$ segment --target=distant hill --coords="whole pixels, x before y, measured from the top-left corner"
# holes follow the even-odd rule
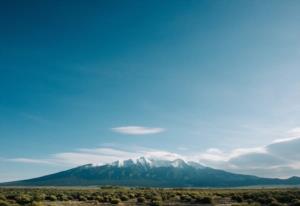
[[[165,160],[156,160],[142,157],[135,160],[118,161],[108,164],[100,166],[96,166],[89,164],[78,167],[65,171],[37,178],[0,184],[2,186],[84,186],[107,185],[132,186],[151,187],[229,187],[248,186],[271,185],[300,185],[300,177],[294,177],[287,179],[269,178],[265,178],[249,175],[236,174],[203,166],[195,162],[189,162],[179,159],[171,161]]]

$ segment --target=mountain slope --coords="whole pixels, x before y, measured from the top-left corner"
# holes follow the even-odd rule
[[[180,159],[172,161],[147,159],[142,157],[136,160],[117,161],[110,164],[100,166],[86,165],[50,175],[32,179],[1,184],[1,185],[14,186],[80,186],[103,185],[137,186],[166,187],[228,187],[243,186],[266,185],[295,185],[300,184],[300,177],[293,177],[288,179],[264,178],[248,175],[235,174],[224,171],[206,167],[194,162],[186,162]]]

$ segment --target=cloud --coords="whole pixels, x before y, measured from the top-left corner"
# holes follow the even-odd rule
[[[141,150],[129,151],[125,151],[120,149],[108,148],[95,148],[93,149],[81,149],[76,152],[70,152],[54,154],[53,157],[53,161],[57,163],[71,165],[75,166],[87,164],[101,165],[113,162],[114,161],[121,160],[134,159],[142,156],[147,157],[153,158],[162,159],[172,160],[180,158],[180,159],[184,159],[184,157],[178,154],[170,152],[159,150],[150,149],[142,148]]]
[[[119,149],[105,147],[101,147],[99,148],[85,149],[80,149],[74,152],[69,152],[59,153],[52,155],[53,161],[54,161],[60,164],[65,164],[73,166],[77,166],[87,164],[101,165],[105,164],[110,163],[117,160],[124,160],[134,158],[138,158],[136,157],[142,156],[142,152],[138,151],[132,151],[132,152]]]
[[[189,161],[196,161],[204,165],[237,173],[241,173],[269,177],[279,177],[300,176],[300,155],[299,151],[300,145],[300,138],[289,138],[280,141],[276,140],[267,145],[250,148],[237,148],[227,152],[217,148],[210,148],[203,152],[198,152],[194,153],[185,151],[185,156],[177,153],[161,150],[139,147],[133,147],[127,146],[126,149],[109,147],[109,146],[94,148],[84,148],[69,152],[56,153],[49,156],[49,158],[41,159],[18,158],[6,159],[4,160],[7,161],[17,162],[31,164],[46,164],[63,165],[65,168],[87,164],[93,164],[100,165],[119,160],[133,159],[142,156],[154,158],[171,160],[178,159],[183,159]]]
[[[300,127],[295,127],[297,128],[294,128],[290,130],[287,132],[288,136],[289,137],[274,140],[273,143],[288,142],[288,141],[297,140],[299,137],[300,139]]]
[[[136,135],[140,135],[155,134],[160,133],[165,131],[165,129],[163,128],[154,127],[150,127],[132,126],[121,126],[123,127],[118,127],[112,128],[113,131],[119,133],[123,134]]]
[[[211,148],[203,152],[197,153],[192,156],[191,155],[192,159],[209,166],[234,172],[269,177],[279,177],[300,176],[300,155],[299,151],[300,145],[300,138],[298,135],[299,128],[291,129],[287,134],[288,138],[277,139],[267,145],[262,146],[253,148],[237,148],[226,152],[221,150],[217,148]]]
[[[300,137],[300,127],[295,127],[297,128],[294,128],[289,131],[288,132],[289,136],[292,137]]]
[[[78,166],[88,164],[100,165],[112,162],[118,159],[128,158],[127,157],[118,157],[107,155],[95,154],[80,152],[64,152],[66,153],[62,153],[54,154],[53,157],[54,157],[53,161],[57,163],[72,166]]]
[[[227,162],[234,158],[239,157],[245,155],[256,153],[260,154],[264,154],[267,153],[266,149],[263,147],[259,147],[255,148],[240,148],[234,149],[228,152],[225,152],[217,148],[211,148],[202,153],[196,154],[195,157],[197,159],[200,161],[208,163],[213,162]]]
[[[135,155],[136,153],[123,150],[117,149],[106,147],[100,147],[102,148],[85,149],[79,149],[79,151],[85,153],[89,153],[99,155],[107,155],[115,157],[120,157],[124,156],[125,157],[129,157]]]
[[[22,163],[40,164],[52,164],[52,162],[48,160],[39,159],[23,158],[12,158],[10,159],[5,159],[5,161],[17,162]]]
[[[4,160],[6,161],[31,164],[50,164],[64,166],[69,167],[73,167],[88,164],[101,165],[113,162],[119,160],[135,159],[139,157],[143,156],[156,159],[161,159],[172,160],[180,158],[181,159],[185,159],[185,157],[181,155],[174,153],[160,150],[156,150],[147,148],[132,148],[132,151],[126,151],[122,149],[118,149],[105,147],[99,147],[101,148],[83,149],[79,149],[75,151],[71,152],[65,152],[53,154],[48,157],[50,158],[42,159],[16,158],[6,159]]]
[[[264,167],[273,167],[285,164],[285,160],[282,159],[275,156],[275,155],[267,153],[248,153],[250,154],[246,154],[239,156],[235,157],[229,160],[229,162],[237,167],[245,170],[250,168],[252,169],[256,168],[257,169]]]
[[[143,156],[148,157],[159,159],[173,160],[178,159],[186,159],[186,157],[182,155],[175,153],[165,151],[157,150],[152,150],[148,151],[144,151],[143,153]]]
[[[268,148],[269,153],[271,153],[277,156],[285,159],[288,161],[300,161],[300,151],[299,153],[300,147],[300,138],[294,138],[287,140],[278,142],[278,141],[269,145],[267,148]]]

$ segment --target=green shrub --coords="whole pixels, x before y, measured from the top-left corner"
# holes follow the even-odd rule
[[[252,204],[244,203],[241,203],[237,204],[232,204],[232,206],[262,206],[258,203],[250,203]]]
[[[34,201],[39,201],[37,202],[41,201],[44,201],[46,197],[46,195],[44,194],[35,194],[33,198]]]
[[[210,197],[206,197],[208,196],[203,197],[199,196],[201,197],[196,197],[196,201],[197,203],[206,204],[211,204],[212,202],[212,198]]]
[[[10,203],[6,201],[2,200],[0,200],[0,206],[10,206]]]
[[[129,200],[129,197],[125,195],[121,195],[120,199],[123,201],[125,201]]]
[[[110,201],[111,204],[118,204],[120,201],[120,199],[114,198],[113,197]]]
[[[78,200],[81,201],[87,201],[88,200],[87,197],[86,197],[83,195],[79,195]]]
[[[131,193],[128,195],[130,199],[135,198],[135,194]]]
[[[68,196],[64,194],[58,194],[57,197],[58,200],[61,201],[65,201],[69,200]]]
[[[162,205],[161,201],[157,200],[152,201],[150,202],[150,206],[161,206]]]
[[[291,203],[295,198],[296,197],[289,193],[286,194],[283,194],[276,196],[277,201],[281,203]]]
[[[22,205],[30,203],[32,201],[32,197],[26,194],[22,194],[17,196],[16,195],[15,200],[16,202]]]
[[[151,200],[152,201],[161,201],[163,199],[159,196],[156,195],[152,197]]]
[[[153,197],[152,193],[146,192],[147,193],[143,194],[143,197],[148,200],[151,199],[152,195]],[[138,196],[136,197],[140,197],[142,196]]]
[[[104,198],[103,197],[98,195],[98,196],[95,197],[95,201],[96,200],[99,202],[104,202]]]
[[[138,203],[142,203],[146,202],[146,199],[143,197],[138,197],[137,200]]]
[[[57,197],[54,195],[50,195],[46,197],[46,200],[53,201],[57,201]]]
[[[290,205],[291,206],[300,206],[300,200],[296,199],[295,200],[294,199]]]
[[[192,198],[188,195],[184,195],[186,194],[182,195],[181,194],[180,199],[181,201],[190,202],[191,202]]]
[[[263,197],[259,197],[255,200],[258,202],[265,205],[269,205],[274,202],[277,202],[277,200],[271,197],[265,197],[261,196]]]
[[[274,201],[270,203],[269,206],[282,206],[283,204],[276,202],[278,201]]]
[[[32,206],[43,206],[45,205],[41,202],[38,202],[34,201],[29,205]]]
[[[239,203],[243,202],[243,197],[239,195],[235,195],[231,197],[232,200],[238,202]]]
[[[111,202],[109,201],[113,198],[109,195],[105,195],[104,197],[103,195],[103,201],[106,202]]]

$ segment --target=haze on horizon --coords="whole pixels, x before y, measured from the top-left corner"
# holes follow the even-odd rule
[[[281,177],[300,176],[300,33],[300,2],[295,0],[282,1],[278,0],[214,1],[209,0],[123,1],[78,1],[43,1],[33,0],[27,1],[7,0],[0,3],[1,28],[0,37],[0,182],[29,178],[48,174],[88,163],[101,164],[142,156],[158,158],[192,160],[208,166],[234,172],[270,177]]]

